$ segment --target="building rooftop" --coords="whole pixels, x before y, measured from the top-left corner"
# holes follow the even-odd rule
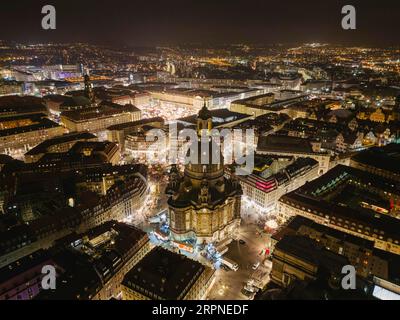
[[[209,110],[208,108],[208,112],[211,116],[212,120],[214,126],[219,126],[229,124],[229,123],[247,119],[250,118],[248,115],[231,111],[227,109],[219,109]],[[198,116],[198,114],[195,114],[190,116],[178,119],[178,121],[187,122],[192,124],[196,124]]]
[[[312,220],[302,216],[296,215],[282,228],[278,230],[272,236],[272,238],[278,241],[282,239],[286,234],[301,234],[301,228],[305,226],[323,234],[345,242],[356,244],[365,248],[368,248],[372,250],[374,245],[373,241],[368,240],[358,237],[349,234],[317,223]]]
[[[342,165],[338,165],[322,176],[304,185],[296,190],[282,196],[279,201],[290,204],[292,206],[306,210],[311,214],[329,219],[330,223],[335,224],[341,219],[343,224],[347,221],[349,226],[353,223],[371,234],[375,233],[383,238],[391,239],[395,242],[400,242],[400,220],[387,214],[381,213],[375,210],[361,207],[360,203],[364,200],[358,198],[367,192],[366,190],[374,188],[394,194],[399,194],[399,187],[396,182],[380,177],[358,169]],[[364,188],[359,194],[350,193],[337,188],[350,180],[354,181]],[[338,190],[342,190],[339,194],[335,193],[336,200],[330,200],[329,195]]]
[[[244,99],[238,100],[233,101],[232,104],[238,104],[245,105],[252,108],[261,109],[269,111],[279,111],[284,109],[292,104],[305,100],[309,97],[306,94],[288,99],[280,100],[269,103],[262,102],[262,99],[272,97],[275,95],[272,93],[268,93],[266,94],[257,96]]]
[[[122,130],[137,127],[150,123],[158,122],[162,124],[164,124],[164,119],[161,117],[154,117],[150,118],[145,118],[140,120],[113,125],[107,128],[107,130]]]
[[[74,133],[70,133],[59,136],[46,140],[33,148],[26,153],[26,155],[33,155],[43,153],[45,152],[52,146],[69,142],[80,140],[86,140],[97,139],[96,136],[88,132],[72,132]]]
[[[340,274],[343,266],[350,264],[347,258],[326,249],[318,244],[313,240],[305,236],[291,235],[286,235],[275,245],[275,250],[280,250],[285,253],[312,264],[320,269],[321,268],[336,274]]]
[[[355,161],[360,163],[387,171],[390,171],[395,173],[400,174],[400,144],[391,144],[384,147],[379,148],[375,147],[368,149],[357,154],[352,158]]]
[[[49,252],[41,249],[34,252],[1,268],[0,269],[0,284],[8,280],[10,280],[14,277],[25,272],[32,268],[51,260]]]
[[[96,107],[84,109],[85,110],[78,110],[68,111],[62,112],[62,116],[69,119],[73,121],[84,121],[98,118],[114,116],[115,115],[128,112],[141,112],[138,108],[132,105],[128,105],[122,106],[118,104],[107,102],[108,103],[103,103]]]
[[[64,96],[65,98],[62,103],[61,106],[64,107],[83,106],[87,106],[91,105],[91,103],[89,99],[87,97],[83,96]]]
[[[196,261],[190,259],[183,255],[178,254],[156,246],[151,252],[147,254],[144,258],[127,273],[123,281],[124,285],[141,294],[154,299],[178,300],[183,299],[190,289],[191,285],[197,280],[205,269],[205,266]]]
[[[192,97],[198,97],[202,98],[211,97],[217,94],[213,91],[209,90],[196,89],[186,88],[166,88],[164,83],[163,83],[158,87],[150,87],[145,90],[152,92],[150,91],[152,91],[175,95],[180,95]]]
[[[39,113],[46,113],[47,111],[42,99],[37,97],[31,96],[20,96],[15,95],[11,96],[6,96],[0,97],[0,117],[20,114]]]
[[[4,137],[22,133],[43,130],[53,128],[60,127],[60,125],[46,118],[44,114],[34,114],[36,115],[19,116],[15,116],[1,119],[0,122],[2,121],[26,120],[30,122],[30,124],[6,129],[0,130],[0,137]]]
[[[42,292],[38,298],[43,299],[89,299],[94,296],[111,277],[117,273],[126,262],[148,241],[147,234],[143,231],[133,226],[115,221],[108,221],[81,234],[73,233],[57,241],[56,246],[52,248],[54,261],[64,270],[63,274],[59,277],[58,282],[57,289],[49,292]]]
[[[257,151],[268,152],[283,152],[304,153],[314,153],[310,141],[307,139],[289,136],[271,135],[267,136],[261,136],[258,140]]]

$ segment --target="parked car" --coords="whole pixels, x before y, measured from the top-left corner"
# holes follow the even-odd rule
[[[243,245],[247,243],[242,239],[241,240],[240,238],[239,243]]]
[[[254,263],[252,267],[253,270],[255,270],[259,267],[260,263],[259,261],[255,263]]]

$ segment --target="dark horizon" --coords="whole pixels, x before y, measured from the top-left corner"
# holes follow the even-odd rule
[[[0,39],[25,43],[37,43],[50,42],[63,43],[84,42],[96,44],[121,44],[131,46],[152,46],[173,45],[187,43],[206,43],[211,45],[237,43],[263,44],[319,42],[343,45],[395,46],[400,44],[400,36],[397,25],[400,15],[400,5],[399,1],[385,0],[377,2],[355,0],[351,1],[336,0],[318,1],[314,0],[304,1],[286,1],[281,3],[255,0],[187,1],[179,0],[144,2],[120,0],[109,2],[69,0],[37,1],[22,0],[17,3],[2,3],[0,14]],[[57,11],[57,30],[41,30],[41,7],[47,4],[54,5]],[[342,30],[341,25],[341,8],[347,4],[353,4],[357,11],[357,30]]]

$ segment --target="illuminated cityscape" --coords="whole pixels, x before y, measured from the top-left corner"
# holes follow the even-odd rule
[[[295,13],[290,10],[281,22],[291,29],[298,27],[306,36],[300,39],[281,30],[282,39],[263,40],[255,22],[243,28],[205,18],[203,24],[222,32],[214,37],[198,26],[202,18],[194,20],[184,33],[175,12],[164,12],[176,19],[168,28],[163,25],[162,10],[151,17],[138,17],[131,40],[122,13],[119,30],[110,26],[108,31],[91,29],[86,25],[105,22],[102,7],[95,9],[81,25],[82,35],[65,31],[65,11],[57,5],[57,30],[33,30],[22,40],[18,25],[10,36],[0,35],[0,98],[0,300],[346,300],[400,300],[400,39],[385,29],[391,26],[389,22],[382,26],[386,39],[376,31],[368,42],[363,31],[354,31],[358,38],[353,40],[340,26],[341,16],[333,29],[320,21],[322,34],[307,31],[309,26],[294,26]],[[232,6],[232,20],[250,12]],[[145,15],[146,3],[137,7],[134,16]],[[159,35],[151,33],[152,18]],[[225,10],[216,5],[214,16]]]

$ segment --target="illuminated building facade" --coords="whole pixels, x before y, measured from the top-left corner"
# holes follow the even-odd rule
[[[155,88],[146,90],[150,93],[153,103],[159,104],[161,108],[167,108],[170,106],[174,106],[185,107],[192,112],[196,112],[201,109],[204,101],[208,107],[212,107],[213,97],[213,92],[208,90],[188,89],[169,89],[167,90]]]
[[[134,134],[138,132],[142,131],[142,127],[150,126],[154,128],[164,128],[164,119],[160,117],[154,117],[152,118],[146,118],[139,120],[131,122],[118,124],[119,125],[114,125],[107,128],[107,136],[108,140],[117,143],[121,150],[125,150],[125,141],[130,134]]]
[[[0,149],[1,153],[11,154],[16,151],[21,150],[26,151],[40,143],[48,139],[61,135],[66,132],[64,128],[56,123],[48,119],[43,115],[28,115],[26,116],[15,116],[0,119],[0,138],[1,136]]]
[[[135,158],[145,158],[149,159],[155,157],[159,157],[165,158],[167,150],[161,150],[158,144],[154,142],[152,138],[148,138],[148,136],[151,136],[151,130],[160,130],[166,135],[166,130],[160,129],[156,126],[146,125],[141,127],[135,132],[133,132],[127,135],[124,142],[126,152],[128,152]]]
[[[247,197],[247,199],[254,202],[264,210],[269,211],[274,210],[280,197],[286,193],[296,189],[309,181],[315,179],[318,175],[318,163],[316,160],[309,158],[297,158],[295,161],[286,161],[286,167],[281,168],[274,174],[271,173],[264,177],[261,172],[253,171],[253,173],[249,175],[237,176],[243,189],[243,195]],[[269,169],[267,168],[263,168],[263,173]],[[279,163],[279,160],[274,161]]]
[[[61,115],[61,120],[68,130],[72,132],[79,131],[99,132],[105,130],[111,126],[127,122],[140,120],[141,114],[139,109],[132,105],[127,105],[123,106],[116,104],[105,102],[94,108],[89,108],[84,110],[63,112]]]
[[[12,81],[13,80],[9,81],[0,80],[0,96],[6,95],[10,95],[23,94],[23,84],[22,82]]]

